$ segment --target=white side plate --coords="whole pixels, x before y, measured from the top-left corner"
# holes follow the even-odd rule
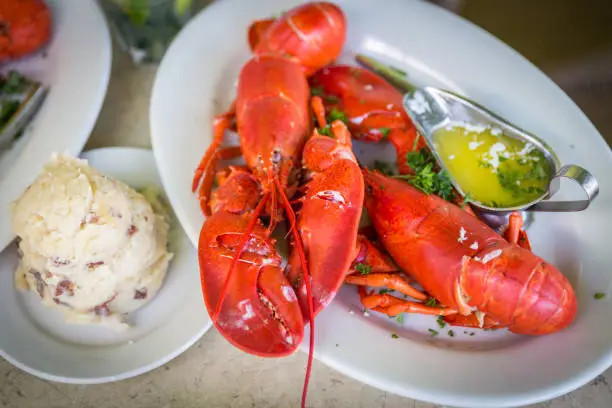
[[[0,256],[0,355],[18,367],[32,374],[52,381],[85,384],[109,382],[129,378],[147,372],[164,364],[182,353],[200,338],[212,325],[205,309],[201,292],[196,252],[176,220],[170,234],[170,249],[175,255],[162,288],[153,300],[129,318],[134,327],[124,333],[116,333],[94,326],[69,325],[63,322],[63,317],[60,312],[44,308],[36,294],[15,290],[14,273],[18,261],[15,245],[10,245]],[[82,156],[103,173],[122,181],[134,187],[161,186],[152,153],[147,150],[128,148],[107,148],[87,152]]]

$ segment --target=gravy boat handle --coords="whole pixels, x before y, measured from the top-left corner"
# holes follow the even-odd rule
[[[541,201],[536,203],[527,209],[527,211],[548,212],[574,212],[586,210],[591,202],[595,199],[599,192],[599,186],[594,176],[585,169],[577,165],[570,164],[561,167],[551,180],[549,184],[547,199]],[[578,185],[586,195],[586,199],[570,201],[553,201],[549,199],[560,190],[560,184],[563,179],[570,181]]]

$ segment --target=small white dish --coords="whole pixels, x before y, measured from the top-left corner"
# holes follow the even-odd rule
[[[406,316],[403,323],[374,314],[364,316],[355,288],[346,286],[316,320],[316,357],[336,370],[386,391],[447,406],[504,408],[535,403],[562,395],[583,385],[612,365],[612,331],[606,323],[612,315],[612,281],[609,242],[612,220],[608,212],[612,205],[612,155],[608,146],[586,116],[555,84],[519,54],[489,34],[457,16],[423,1],[391,0],[376,4],[370,0],[338,1],[347,15],[348,35],[341,62],[354,64],[354,53],[363,53],[406,71],[414,84],[437,86],[463,94],[548,142],[563,162],[572,162],[589,169],[600,182],[600,194],[586,212],[567,214],[538,214],[529,232],[536,253],[559,267],[575,286],[579,307],[575,324],[561,333],[543,337],[521,337],[502,331],[477,333],[473,337],[456,327],[453,339],[436,325],[435,319],[421,316]],[[226,110],[235,95],[236,78],[244,62],[250,58],[247,40],[247,26],[254,19],[277,15],[301,2],[296,0],[221,1],[215,2],[191,21],[170,47],[158,71],[152,95],[150,115],[154,153],[167,194],[180,221],[195,246],[204,218],[191,187],[193,173],[212,138],[211,124],[213,116]],[[372,158],[395,161],[395,152],[390,144],[353,144],[361,161],[368,164]],[[598,301],[592,296],[603,291],[607,297]],[[433,338],[427,330],[431,328],[441,333]]]
[[[26,372],[51,381],[82,384],[104,383],[133,377],[159,367],[182,353],[198,340],[212,325],[202,299],[196,252],[176,220],[170,232],[170,251],[176,255],[171,262],[165,282],[156,297],[129,317],[134,326],[124,333],[116,333],[100,327],[65,324],[61,312],[44,308],[35,293],[16,290],[14,283],[14,271],[18,262],[15,244],[10,245],[0,255],[0,355]],[[130,148],[105,148],[87,152],[82,155],[92,166],[104,173],[137,188],[148,186],[162,187],[157,173],[153,156],[149,150]]]
[[[76,156],[82,150],[96,121],[106,94],[111,65],[111,40],[104,16],[95,0],[47,0],[52,12],[53,22],[52,38],[47,47],[37,53],[13,62],[0,64],[0,72],[6,72],[13,69],[48,86],[50,90],[40,109],[19,140],[9,150],[0,151],[0,251],[15,238],[11,231],[9,206],[34,179],[53,151],[68,152]]]

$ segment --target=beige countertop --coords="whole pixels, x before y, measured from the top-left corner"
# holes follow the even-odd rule
[[[0,360],[0,407],[20,407],[62,408],[66,407],[101,408],[176,407],[279,407],[298,406],[307,356],[301,353],[282,359],[262,359],[247,355],[230,346],[213,328],[199,341],[182,355],[162,367],[135,378],[111,384],[82,386],[51,383],[29,375],[14,367],[4,360]],[[150,147],[148,116],[149,97],[156,69],[152,67],[134,67],[124,55],[115,51],[112,76],[107,96],[99,119],[87,145],[88,149],[106,146],[127,146]],[[403,398],[373,388],[335,372],[319,362],[314,362],[309,398],[309,407],[397,407],[430,408],[434,405]],[[569,408],[612,408],[612,368],[594,381],[573,393],[532,407]],[[404,356],[406,364],[410,364],[410,356]]]

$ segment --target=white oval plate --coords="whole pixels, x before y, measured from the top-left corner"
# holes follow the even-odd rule
[[[40,109],[22,137],[9,150],[0,152],[0,250],[7,246],[15,236],[11,231],[9,206],[34,179],[53,151],[66,151],[74,155],[79,154],[87,140],[97,118],[105,96],[110,75],[111,59],[111,43],[108,28],[96,0],[48,0],[53,14],[53,30],[51,42],[46,48],[33,55],[14,62],[0,64],[0,71],[5,72],[14,69],[49,86],[50,91]]]
[[[101,383],[120,380],[136,376],[159,367],[184,352],[208,330],[212,324],[203,305],[196,252],[176,220],[170,232],[170,249],[175,255],[162,288],[151,302],[130,316],[133,327],[124,333],[117,333],[93,326],[67,325],[60,312],[44,308],[36,294],[16,290],[14,284],[14,273],[18,260],[14,244],[7,248],[0,256],[0,355],[18,367],[29,373],[52,381],[83,384]],[[152,186],[162,188],[151,151],[132,148],[105,148],[86,152],[83,156],[94,167],[106,174],[137,188]]]
[[[370,0],[340,1],[347,15],[349,31],[343,60],[350,61],[355,52],[363,52],[406,70],[414,82],[442,86],[464,94],[548,141],[564,162],[586,166],[601,183],[601,195],[586,212],[574,214],[538,214],[530,231],[535,251],[564,271],[576,288],[580,310],[575,323],[565,332],[538,338],[519,337],[505,332],[480,332],[470,337],[457,328],[452,339],[445,329],[432,339],[427,329],[439,329],[432,318],[407,316],[403,324],[379,315],[362,316],[355,288],[345,287],[316,321],[317,357],[326,364],[361,381],[393,393],[445,405],[477,407],[511,407],[546,400],[571,391],[603,372],[612,362],[612,331],[606,323],[612,313],[609,237],[612,226],[609,210],[612,206],[612,156],[607,145],[582,112],[551,80],[509,47],[465,20],[421,1],[389,0],[377,6]],[[161,65],[154,87],[150,115],[154,152],[163,183],[179,219],[194,245],[204,218],[190,189],[193,172],[211,139],[211,118],[225,109],[233,98],[238,71],[249,56],[245,30],[252,19],[275,15],[299,2],[286,0],[262,0],[255,2],[228,0],[215,3],[195,18],[174,42]],[[364,160],[373,155],[394,160],[392,147],[356,144],[356,153]],[[606,299],[594,300],[594,292],[606,292]],[[397,333],[401,338],[393,339],[390,333]]]

